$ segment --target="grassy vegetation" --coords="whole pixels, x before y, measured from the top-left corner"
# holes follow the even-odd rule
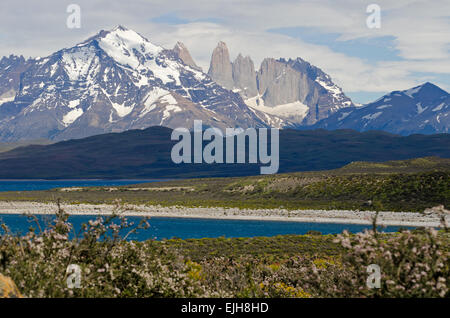
[[[173,239],[154,243],[165,245],[176,253],[181,255],[193,261],[198,262],[207,259],[212,259],[219,256],[229,258],[237,258],[250,255],[259,259],[276,260],[280,261],[297,255],[321,257],[326,257],[337,256],[343,252],[342,248],[337,244],[333,242],[335,235],[278,235],[280,236],[268,237],[236,238],[213,238],[191,239]]]
[[[303,172],[261,176],[226,178],[189,179],[110,188],[98,187],[81,189],[77,191],[68,191],[56,190],[29,192],[8,192],[0,193],[0,200],[19,200],[53,202],[58,198],[70,203],[112,203],[119,198],[125,203],[191,206],[216,206],[246,208],[325,209],[345,209],[407,211],[422,211],[426,208],[442,204],[446,206],[450,206],[450,159],[443,159],[435,157],[379,163],[356,162],[335,170],[312,172]]]
[[[19,147],[25,147],[31,145],[50,145],[52,142],[50,140],[42,139],[38,139],[36,140],[19,141],[15,142],[0,143],[0,153],[7,152],[11,150],[15,149]]]

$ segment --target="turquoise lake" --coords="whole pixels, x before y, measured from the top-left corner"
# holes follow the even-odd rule
[[[177,237],[182,239],[211,237],[243,237],[272,236],[288,234],[305,234],[311,230],[319,231],[323,234],[336,234],[346,230],[355,233],[372,227],[368,225],[318,223],[275,221],[236,220],[181,218],[153,217],[149,220],[150,228],[146,230],[142,230],[135,235],[129,237],[129,239],[142,241],[149,239],[163,240]],[[0,181],[0,191],[21,191],[44,190],[55,188],[68,187],[113,186],[151,182],[155,182],[160,180],[60,180],[56,181],[38,180],[27,181],[22,180],[6,181]],[[18,215],[0,214],[0,222],[4,223],[15,233],[25,233],[31,226],[36,227],[26,216]],[[73,225],[76,233],[80,229],[82,224],[96,218],[96,216],[72,216],[68,219]],[[52,216],[37,215],[42,228],[51,221]],[[395,232],[400,228],[396,226],[390,226],[379,230],[387,232]],[[130,221],[138,223],[142,217],[126,217]]]
[[[341,233],[344,229],[353,233],[360,232],[366,229],[371,229],[370,225],[318,223],[275,221],[235,220],[211,219],[183,218],[153,217],[149,219],[150,228],[145,230],[141,230],[136,234],[128,237],[129,239],[141,241],[152,239],[160,240],[174,238],[189,239],[189,238],[240,237],[272,236],[290,234],[305,234],[310,230],[314,230],[319,231],[323,234],[334,234]],[[26,216],[20,215],[14,215],[0,214],[0,222],[4,222],[15,233],[24,233],[31,227],[36,228],[35,223],[30,221]],[[83,224],[96,218],[95,216],[80,216],[70,216],[69,221],[73,224],[76,234]],[[51,221],[52,216],[38,215],[41,227]],[[395,226],[390,226],[385,228],[380,227],[379,231],[392,232],[398,231],[399,227]],[[128,221],[138,224],[142,217],[127,217]]]
[[[26,191],[47,190],[56,188],[75,187],[114,186],[117,186],[133,184],[153,182],[162,181],[160,180],[0,180],[0,192],[11,191]]]

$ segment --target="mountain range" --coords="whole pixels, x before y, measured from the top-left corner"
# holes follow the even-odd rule
[[[292,59],[265,58],[257,71],[251,57],[240,54],[232,61],[226,44],[220,41],[212,54],[208,72],[204,72],[195,62],[185,45],[179,41],[171,50],[152,43],[142,35],[121,26],[108,31],[103,31],[70,48],[65,48],[46,57],[27,59],[13,55],[0,59],[0,141],[7,142],[42,139],[57,141],[156,126],[192,128],[194,119],[202,120],[205,127],[265,127],[307,129],[323,128],[327,129],[382,130],[396,134],[431,133],[449,132],[449,94],[430,82],[405,91],[395,91],[372,103],[357,107],[332,80],[330,76],[317,67],[300,58]]]
[[[191,127],[194,119],[201,119],[206,126],[225,127],[261,127],[290,125],[285,121],[249,108],[238,94],[228,90],[217,84],[207,75],[183,62],[178,51],[165,49],[152,43],[134,31],[119,26],[109,31],[103,31],[71,48],[63,49],[47,57],[26,60],[18,57],[3,58],[0,63],[1,83],[0,98],[3,102],[0,106],[0,140],[7,141],[44,138],[55,140],[78,138],[109,132],[116,132],[131,129],[141,129],[156,125],[171,127]]]
[[[220,42],[213,52],[210,67],[208,73],[217,83],[240,94],[248,106],[254,109],[289,120],[296,124],[297,129],[351,129],[359,131],[380,130],[396,134],[407,135],[417,133],[429,134],[438,133],[448,133],[450,125],[450,94],[433,84],[428,82],[404,91],[394,91],[371,103],[364,105],[355,105],[332,80],[331,77],[318,68],[300,58],[293,60],[267,58],[262,61],[259,71],[255,71],[254,64],[249,56],[244,57],[239,53],[234,61],[230,62],[228,49],[225,43]]]
[[[308,128],[323,128],[332,130],[346,128],[360,131],[377,130],[381,130],[402,135],[407,135],[417,133],[428,134],[439,133],[448,133],[450,125],[450,94],[436,86],[428,82],[424,84],[404,91],[394,91],[363,107],[352,107],[341,109],[334,114]]]
[[[300,58],[293,60],[267,58],[262,61],[260,68],[256,71],[251,57],[239,54],[234,61],[230,62],[229,52],[225,42],[219,42],[218,46],[213,51],[208,75],[219,84],[240,94],[248,106],[256,110],[288,120],[298,125],[310,125],[333,114],[340,109],[354,106],[351,100],[345,95],[340,87],[333,83],[331,77],[318,68]]]

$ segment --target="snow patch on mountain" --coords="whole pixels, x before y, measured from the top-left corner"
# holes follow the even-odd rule
[[[271,115],[267,113],[260,111],[256,108],[249,106],[249,109],[259,118],[270,125],[270,127],[275,128],[281,129],[290,123],[277,116]]]
[[[151,111],[157,108],[156,102],[165,95],[169,94],[169,91],[166,90],[158,87],[156,87],[150,91],[144,99],[144,107],[139,115],[140,119],[141,118]]]
[[[300,120],[304,118],[308,114],[309,108],[308,106],[298,101],[291,103],[284,104],[278,105],[273,107],[265,106],[263,100],[257,97],[256,97],[245,100],[248,106],[265,113],[281,117],[290,118],[294,117]]]
[[[159,88],[155,88],[148,93],[145,99],[144,107],[138,116],[141,118],[158,107],[158,104],[165,104],[161,124],[170,117],[174,113],[183,111],[178,105],[177,101],[169,91]]]
[[[420,102],[416,104],[417,110],[417,114],[420,114],[424,112],[428,107],[423,107],[421,103]]]
[[[5,103],[9,102],[14,101],[15,97],[16,96],[4,97],[0,96],[0,106]]]
[[[158,78],[165,84],[172,82],[179,86],[181,85],[180,78],[180,72],[178,69],[178,65],[176,62],[167,60],[159,63],[154,59],[147,62],[144,66],[152,71],[155,77]]]
[[[405,92],[403,93],[411,98],[415,98],[414,97],[413,95],[414,95],[420,91],[422,87],[422,86],[423,85],[419,86],[403,91]]]
[[[161,102],[162,101],[169,104],[173,104],[173,105],[177,104],[177,102],[175,98],[170,94],[168,94],[164,96],[161,98]]]
[[[162,117],[160,125],[163,125],[164,121],[169,118],[172,114],[172,113],[181,112],[182,110],[179,106],[171,104],[172,102],[176,103],[176,100],[170,95],[167,95],[162,98],[164,101],[165,102],[169,103],[169,105],[165,106],[165,110],[163,112],[163,117]],[[172,97],[173,98],[165,98],[168,96]]]
[[[195,75],[194,76],[198,81],[202,81],[206,79],[206,75],[202,72],[195,69],[189,66],[184,67]]]
[[[70,101],[69,102],[68,107],[70,108],[74,108],[78,106],[80,104],[80,100],[78,99]]]
[[[336,96],[342,93],[342,90],[336,85],[331,85],[322,79],[317,77],[315,81],[319,84],[324,88],[332,93],[334,97],[338,97]]]
[[[78,119],[83,113],[83,110],[80,108],[75,108],[63,116],[62,122],[63,122],[65,126],[68,126]]]
[[[352,113],[350,112],[344,112],[339,116],[338,120],[341,121],[347,117]]]
[[[373,120],[379,117],[383,112],[377,112],[373,114],[369,114],[365,116],[363,116],[363,119],[372,120]]]
[[[434,112],[442,110],[445,105],[445,103],[441,103],[441,104],[431,110]]]
[[[99,60],[95,52],[95,48],[88,46],[90,47],[82,47],[75,50],[68,51],[64,52],[61,59],[64,69],[70,80],[75,81],[81,80],[86,78],[90,73],[93,77],[98,70],[98,66]],[[55,73],[57,67],[56,63],[52,65],[51,76]]]
[[[125,104],[121,104],[113,102],[111,102],[112,106],[116,111],[118,116],[120,117],[124,117],[131,113],[134,107],[134,105],[130,106],[126,106]]]

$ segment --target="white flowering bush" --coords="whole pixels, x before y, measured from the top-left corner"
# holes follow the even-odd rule
[[[441,216],[441,231],[431,228],[420,231],[403,231],[392,234],[377,233],[376,217],[374,221],[373,230],[353,235],[347,232],[336,236],[335,242],[342,247],[341,256],[324,258],[300,256],[292,257],[277,264],[265,264],[252,256],[232,260],[220,258],[202,263],[210,289],[218,289],[220,285],[232,295],[251,297],[450,297],[450,286],[449,235],[446,220],[449,211],[441,206],[431,209],[427,209],[424,213],[436,213]],[[367,269],[372,263],[380,267],[380,287],[368,284],[369,274]]]
[[[407,231],[388,236],[384,235],[375,236],[373,232],[369,231],[352,236],[348,233],[344,233],[336,239],[347,250],[343,257],[342,266],[348,270],[352,271],[349,284],[337,291],[337,295],[348,296],[375,297],[450,297],[450,274],[448,253],[444,251],[446,247],[443,240],[438,237],[438,232],[433,229],[427,229],[422,233],[418,234]],[[381,283],[379,288],[369,287],[366,282],[368,277],[367,268],[371,263],[380,266]]]
[[[446,218],[450,213],[442,205],[431,209],[425,209],[424,214],[436,213],[440,217],[442,231],[438,232],[435,228],[427,228],[422,231],[403,231],[393,234],[379,234],[376,230],[376,216],[374,220],[373,230],[351,235],[347,232],[337,236],[336,242],[342,245],[344,249],[342,260],[342,266],[347,272],[351,272],[350,279],[341,283],[341,288],[335,288],[327,292],[336,296],[375,297],[450,297],[450,283],[449,238]],[[368,274],[367,267],[371,264],[379,265],[381,277],[379,288],[370,287],[367,283]]]
[[[84,225],[81,233],[73,233],[73,227],[67,220],[69,216],[59,208],[55,219],[46,230],[39,233],[30,230],[25,236],[12,235],[6,226],[2,225],[3,233],[0,237],[0,272],[12,278],[24,296],[31,297],[185,297],[196,295],[202,291],[198,283],[188,275],[189,269],[181,259],[170,253],[162,246],[153,246],[152,242],[142,243],[125,240],[128,235],[141,228],[148,226],[145,220],[141,224],[133,225],[120,215],[114,215],[105,219],[99,218]],[[68,275],[66,271],[69,264],[77,264],[81,269],[81,288],[69,288],[67,281]],[[74,238],[69,239],[70,232],[74,234]],[[129,232],[124,235],[120,235],[125,231]],[[120,220],[115,224],[113,220]]]

